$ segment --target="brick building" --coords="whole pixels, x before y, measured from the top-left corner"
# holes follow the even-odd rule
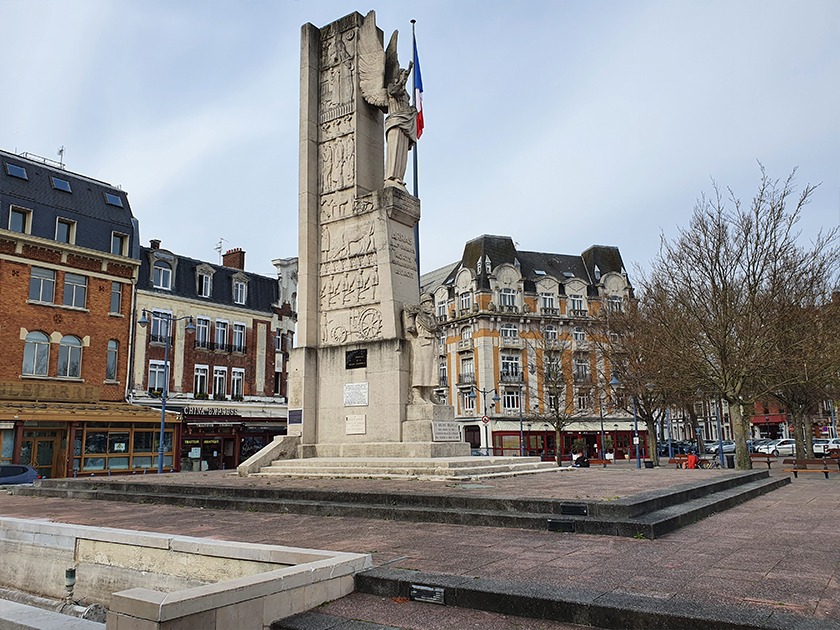
[[[92,474],[152,467],[156,449],[156,424],[160,416],[151,409],[127,405],[125,399],[131,343],[132,306],[135,282],[140,265],[137,226],[125,192],[117,187],[70,171],[49,160],[0,151],[0,336],[5,358],[0,364],[0,462],[33,464],[44,476],[61,477],[79,472]]]
[[[181,414],[180,436],[175,441],[172,466],[182,469],[232,469],[276,436],[285,433],[287,414],[286,385],[287,356],[292,343],[295,321],[296,259],[275,260],[277,279],[245,271],[245,252],[238,248],[226,252],[220,265],[181,256],[160,247],[160,241],[152,239],[150,248],[141,247],[136,310],[147,314],[148,327],[137,326],[130,399],[137,404],[161,407],[165,376],[168,372],[166,409]],[[195,330],[186,329],[189,322]]]

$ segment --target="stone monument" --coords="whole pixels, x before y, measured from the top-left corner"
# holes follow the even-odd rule
[[[461,440],[451,407],[435,404],[431,399],[437,347],[435,314],[420,300],[414,228],[420,218],[420,201],[406,191],[403,181],[408,152],[415,140],[416,111],[410,105],[405,86],[411,67],[399,68],[396,31],[386,50],[372,10],[366,17],[356,12],[320,29],[308,23],[302,27],[301,66],[298,329],[297,346],[291,353],[289,375],[289,435],[299,436],[298,457],[449,457],[470,455],[469,445]]]

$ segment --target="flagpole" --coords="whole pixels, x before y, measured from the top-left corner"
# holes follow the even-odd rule
[[[413,195],[419,199],[418,176],[418,144],[416,141],[413,148]],[[418,282],[418,288],[420,288],[420,251],[419,222],[414,225],[415,251],[416,263]],[[416,75],[417,71],[416,48],[415,26],[416,20],[411,18],[412,32],[413,54],[414,65],[412,72]],[[411,95],[411,106],[416,107],[416,81],[415,77],[412,75],[412,83],[413,87]]]

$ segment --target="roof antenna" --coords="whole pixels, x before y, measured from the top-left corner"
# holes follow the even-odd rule
[[[59,164],[62,169],[64,168],[64,164],[63,159],[65,151],[65,147],[63,145],[58,148],[57,153],[59,157]]]
[[[230,242],[228,240],[221,237],[220,237],[219,241],[215,247],[214,248],[219,254],[219,263],[221,266],[223,258],[222,257],[222,253],[224,248],[223,243],[228,242]]]

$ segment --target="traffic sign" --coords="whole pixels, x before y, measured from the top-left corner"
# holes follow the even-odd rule
[[[486,426],[488,424],[490,420],[488,416],[484,415],[481,420]]]

